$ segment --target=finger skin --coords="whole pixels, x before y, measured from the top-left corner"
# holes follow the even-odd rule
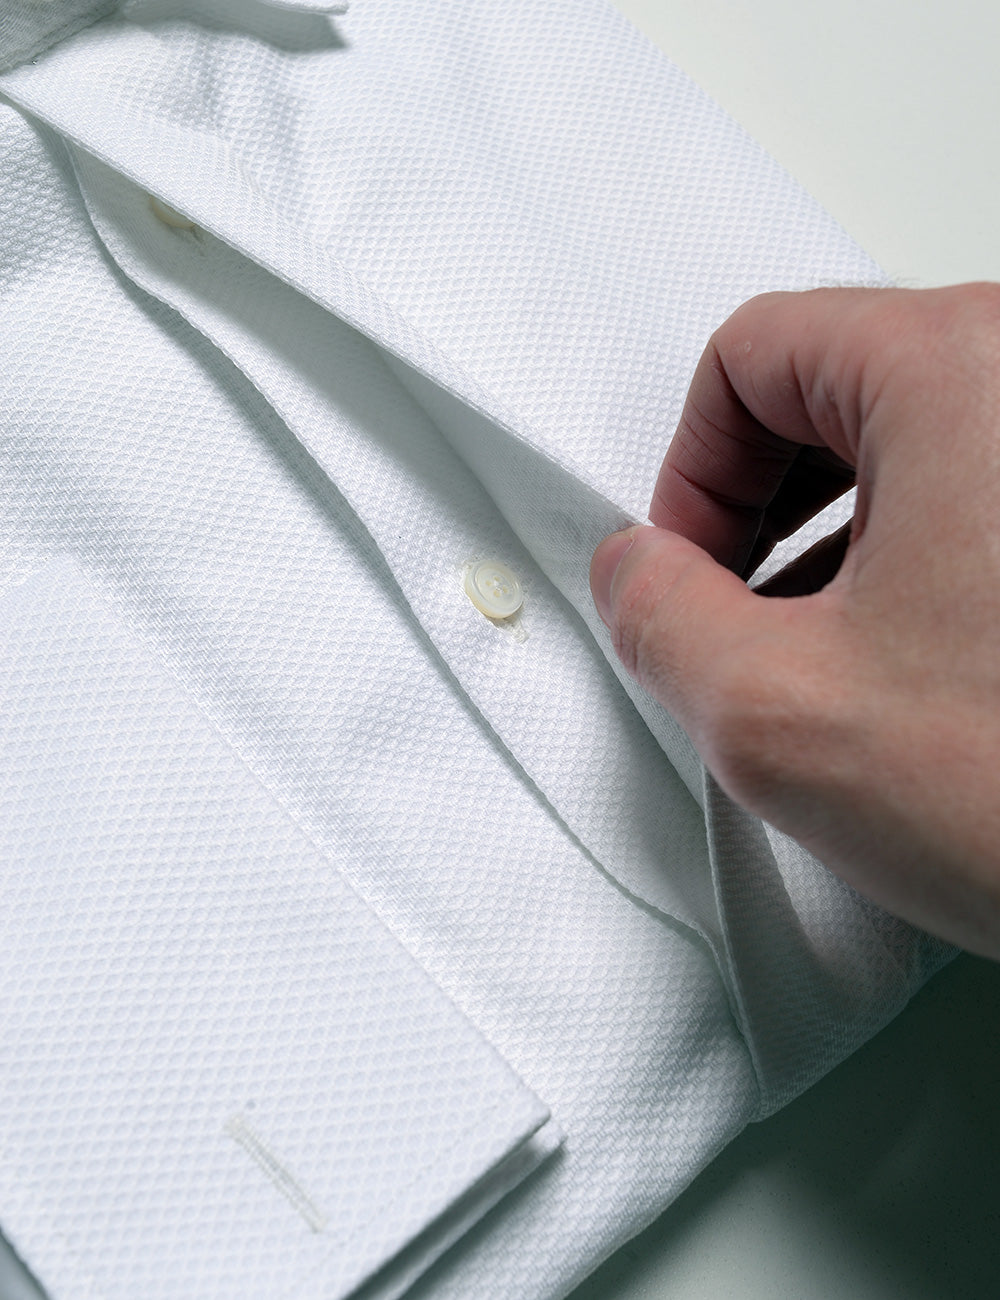
[[[636,680],[664,704],[681,723],[724,788],[744,804],[759,811],[775,788],[803,769],[803,752],[814,749],[821,728],[843,725],[844,713],[832,707],[828,666],[835,635],[836,599],[821,594],[815,602],[771,600],[750,591],[743,582],[694,544],[667,530],[642,526],[608,538],[596,549],[591,568],[591,583],[596,606],[610,628],[616,653]],[[827,705],[829,721],[820,716],[819,704]]]
[[[974,285],[934,291],[826,290],[755,298],[717,330],[694,376],[683,417],[659,475],[648,526],[608,540],[595,553],[592,573],[595,601],[627,670],[680,720],[718,781],[733,798],[797,839],[858,889],[905,918],[978,952],[1000,958],[1000,286]],[[770,596],[750,592],[738,577],[762,551],[849,482],[856,475],[859,496],[851,531],[765,586]]]
[[[802,448],[820,448],[829,461],[828,477],[814,473],[809,505],[819,509],[851,485],[850,471],[857,467],[858,433],[888,360],[882,341],[892,332],[891,315],[900,308],[894,292],[844,289],[763,295],[745,304],[715,332],[697,367],[678,426],[656,484],[650,514],[652,523],[681,532],[736,572],[742,570],[767,514],[796,465]],[[801,508],[776,535],[786,535],[803,521]],[[801,501],[801,484],[793,498]]]
[[[803,447],[799,452],[771,501],[764,509],[758,533],[740,572],[742,577],[749,579],[767,558],[778,543],[790,537],[817,513],[850,490],[855,484],[854,470],[825,448]]]

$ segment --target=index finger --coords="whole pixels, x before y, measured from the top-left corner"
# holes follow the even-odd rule
[[[770,507],[779,518],[784,535],[851,486],[850,466],[856,465],[866,361],[877,341],[872,337],[888,290],[823,289],[802,293],[772,293],[746,302],[714,334],[697,366],[678,427],[659,475],[650,511],[652,523],[680,533],[736,572],[742,571]],[[796,499],[775,503],[783,488]]]

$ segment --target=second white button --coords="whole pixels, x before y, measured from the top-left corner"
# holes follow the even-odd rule
[[[495,619],[509,618],[520,609],[523,603],[523,592],[519,580],[508,566],[497,560],[481,560],[470,565],[465,574],[465,591],[476,608],[488,617]]]

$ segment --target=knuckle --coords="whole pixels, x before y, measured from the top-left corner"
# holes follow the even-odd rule
[[[1000,343],[1000,283],[978,282],[930,292],[924,300],[926,308],[925,322],[930,344],[936,352],[966,354],[971,350],[973,355],[984,349],[994,352]]]
[[[779,307],[793,296],[788,291],[778,290],[770,290],[753,296],[743,302],[717,329],[713,337],[727,343],[740,339],[748,321],[752,322],[772,308]]]
[[[725,371],[725,358],[747,353],[752,349],[752,341],[773,310],[779,308],[789,295],[781,291],[772,291],[751,297],[735,309],[730,316],[714,329],[705,352],[714,359],[714,363],[720,371]]]
[[[971,311],[982,325],[995,330],[1000,328],[1000,283],[983,281],[962,286],[962,294],[967,310]]]
[[[922,414],[947,408],[951,424],[959,426],[963,415],[971,419],[986,403],[995,408],[997,385],[989,381],[1000,369],[1000,285],[985,282],[928,290],[899,290],[888,297],[889,306],[880,322],[889,364],[880,394],[883,410],[889,414],[892,404],[913,402]]]
[[[973,363],[988,373],[994,371],[1000,354],[1000,285],[985,282],[968,286],[963,305],[963,315],[970,329]]]

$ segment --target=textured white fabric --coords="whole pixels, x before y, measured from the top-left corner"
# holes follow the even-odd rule
[[[61,1257],[46,1274],[57,1294],[74,1295],[83,1281],[97,1295],[126,1298],[206,1294],[243,1300],[280,1293],[346,1296],[463,1197],[463,1223],[483,1212],[496,1166],[516,1156],[522,1178],[533,1164],[519,1153],[548,1113],[430,981],[202,718],[180,689],[114,621],[73,566],[55,564],[0,600],[0,861],[18,867],[5,879],[0,948],[0,1039],[11,1054],[3,1074],[0,1192],[5,1224],[16,1239],[55,1234]]]
[[[349,503],[390,567],[410,607],[483,717],[594,856],[633,892],[706,935],[715,927],[703,820],[696,805],[613,678],[591,639],[580,636],[556,589],[529,575],[542,556],[576,555],[561,538],[540,535],[543,520],[569,518],[575,529],[589,525],[585,509],[566,515],[539,507],[555,501],[537,454],[526,468],[508,464],[504,452],[519,444],[502,435],[491,462],[538,518],[526,552],[499,519],[490,526],[490,500],[462,462],[476,456],[474,441],[495,432],[493,423],[465,418],[454,433],[461,460],[422,409],[395,389],[381,354],[338,320],[208,236],[185,242],[161,222],[151,225],[148,196],[81,152],[74,154],[89,211],[108,248],[131,279],[176,308],[241,368]],[[528,582],[528,607],[495,653],[484,654],[484,646],[497,646],[496,629],[471,613],[460,577],[463,561],[504,554]],[[378,427],[378,442],[352,426],[345,412],[362,410],[367,427]],[[609,528],[607,511],[598,500],[598,521],[589,527],[595,543]],[[661,846],[669,838],[677,866],[669,876],[662,871]],[[569,698],[588,700],[587,710],[566,710]],[[554,741],[572,761],[553,760]],[[283,343],[297,340],[293,355]]]
[[[3,93],[52,132],[8,109],[3,116],[0,263],[3,578],[8,584],[68,552],[88,569],[118,618],[151,647],[249,768],[547,1106],[566,1135],[564,1148],[503,1200],[411,1289],[433,1299],[556,1297],[655,1215],[741,1125],[791,1097],[887,1020],[945,951],[864,903],[798,848],[721,798],[673,721],[624,679],[586,592],[589,552],[604,532],[642,514],[697,356],[713,326],[754,291],[879,277],[845,235],[706,99],[598,0],[549,0],[474,7],[455,0],[360,0],[338,21],[221,1],[150,0],[80,33],[0,80]],[[492,555],[511,565],[525,584],[525,607],[512,628],[489,624],[462,593],[462,566]],[[16,1243],[46,1279],[59,1241],[36,1226]],[[148,193],[188,216],[194,231],[159,222]],[[424,1265],[417,1241],[397,1259],[402,1286]],[[155,1224],[135,1217],[135,1243],[156,1243]],[[122,1294],[142,1287],[120,1260]],[[439,1226],[439,1239],[461,1235],[462,1220]]]
[[[118,0],[4,0],[0,13],[0,72],[38,55],[51,45],[118,8]]]

